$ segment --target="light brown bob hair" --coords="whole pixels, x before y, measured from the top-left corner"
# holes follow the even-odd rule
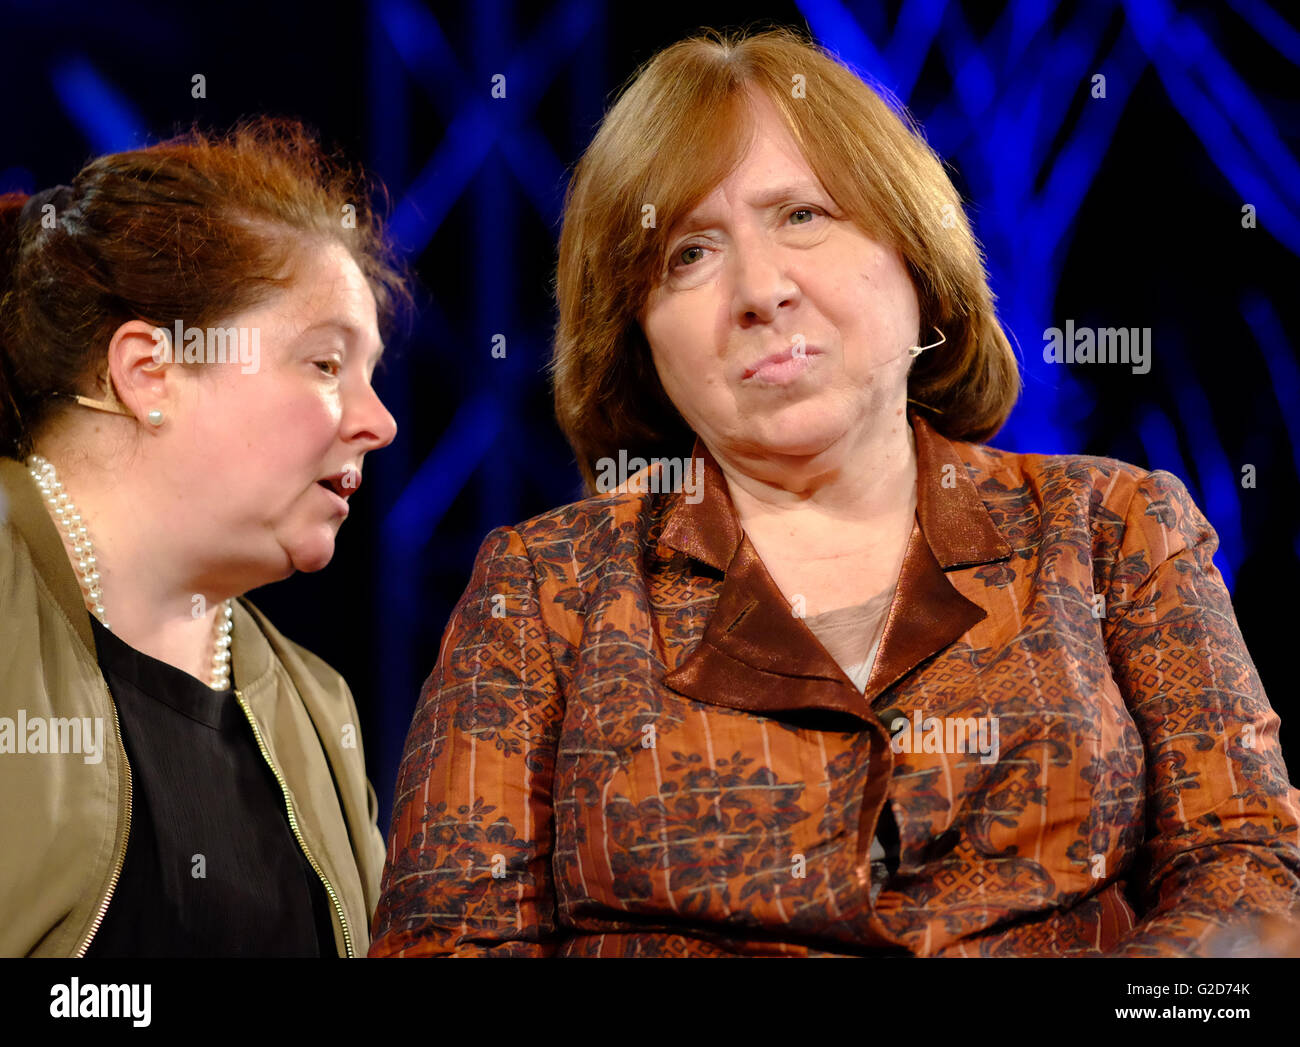
[[[996,315],[981,253],[944,166],[905,111],[900,117],[873,88],[818,44],[787,28],[729,37],[710,30],[665,48],[642,67],[607,115],[573,173],[567,194],[556,278],[559,315],[551,366],[557,421],[573,449],[588,491],[595,493],[596,460],[625,452],[642,457],[689,455],[695,438],[662,388],[637,317],[664,268],[669,234],[741,161],[753,132],[747,91],[759,90],[775,104],[812,170],[841,211],[870,237],[901,252],[918,295],[921,338],[931,342],[935,326],[946,335],[947,343],[920,356],[908,377],[908,396],[936,429],[951,439],[984,442],[1002,427],[1020,391],[1017,360]],[[653,228],[642,227],[644,204],[655,206]]]

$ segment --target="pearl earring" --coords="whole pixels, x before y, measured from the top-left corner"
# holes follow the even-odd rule
[[[151,425],[156,427],[161,425],[164,419],[164,416],[162,411],[158,409],[149,410],[148,416],[148,420]]]
[[[936,326],[935,330],[939,337],[939,341],[923,346],[913,346],[908,349],[909,354],[914,358],[918,357],[925,350],[936,347],[945,343],[946,339],[942,332]]]

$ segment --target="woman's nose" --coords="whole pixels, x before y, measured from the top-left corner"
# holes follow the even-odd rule
[[[799,293],[798,287],[787,272],[784,252],[767,238],[760,235],[752,235],[737,240],[730,261],[732,272],[732,311],[734,321],[739,325],[760,322],[772,322],[782,306],[793,304]]]
[[[363,439],[371,445],[371,449],[378,449],[390,445],[395,438],[397,430],[397,423],[380,399],[373,387],[367,384],[353,410],[346,435],[349,440]]]

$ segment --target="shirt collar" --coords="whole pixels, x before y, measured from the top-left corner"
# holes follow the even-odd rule
[[[704,459],[704,496],[693,504],[682,491],[673,496],[659,542],[725,573],[717,604],[698,647],[664,678],[667,686],[697,700],[768,715],[818,710],[845,713],[879,726],[869,707],[885,689],[987,616],[987,611],[962,595],[945,575],[947,570],[1006,559],[1013,551],[997,529],[955,446],[909,409],[917,456],[917,509],[894,596],[865,692],[860,692],[805,624],[791,614],[788,602],[768,572],[738,520],[723,472],[698,437],[693,452]]]
[[[998,531],[953,443],[934,430],[922,416],[909,407],[907,416],[914,435],[917,461],[917,522],[938,563],[944,569],[996,561],[1011,555],[1011,550]],[[722,470],[702,440],[697,436],[692,455],[703,459],[703,497],[692,503],[681,492],[670,507],[659,541],[719,570],[726,570],[742,543],[743,531]]]

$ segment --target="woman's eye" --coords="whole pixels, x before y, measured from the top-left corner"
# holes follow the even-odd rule
[[[674,270],[692,265],[703,257],[706,248],[699,245],[689,245],[677,251],[673,258],[670,268]],[[802,207],[796,209],[789,214],[788,219],[797,225],[809,224],[820,212],[811,207]],[[692,257],[692,252],[699,252]],[[807,216],[801,219],[796,216]]]
[[[691,245],[678,252],[675,261],[681,265],[691,265],[695,261],[699,261],[698,257],[690,261],[685,260],[687,254],[694,251],[701,252],[702,258],[703,248],[697,245]]]

